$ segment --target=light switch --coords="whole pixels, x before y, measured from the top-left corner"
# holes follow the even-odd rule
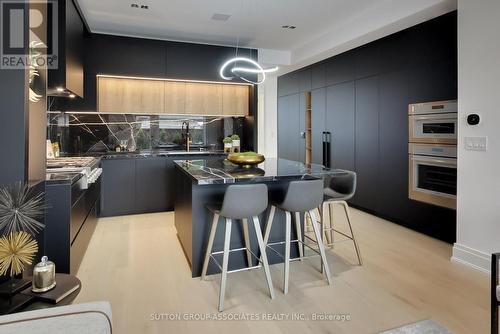
[[[486,151],[487,149],[487,137],[465,137],[465,148],[466,150],[479,151]]]

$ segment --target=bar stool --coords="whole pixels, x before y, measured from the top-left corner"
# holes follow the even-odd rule
[[[218,311],[223,311],[227,274],[236,271],[241,271],[241,269],[228,271],[228,261],[230,252],[246,250],[247,254],[248,267],[245,270],[263,267],[271,299],[274,299],[274,291],[270,274],[265,245],[263,238],[258,216],[267,209],[268,203],[268,192],[266,184],[251,184],[249,185],[232,185],[228,186],[225,192],[223,201],[221,205],[207,205],[207,207],[214,215],[202,271],[201,280],[205,279],[209,262],[211,258],[221,270],[221,276]],[[234,249],[230,249],[231,230],[233,219],[241,219],[243,224],[245,247]],[[225,227],[224,246],[223,251],[217,252],[212,252],[213,244],[220,216],[225,218]],[[250,246],[250,241],[248,233],[248,217],[252,217],[254,227],[261,254],[261,259],[252,252]],[[216,254],[223,254],[222,267],[215,258]],[[255,257],[262,265],[252,266],[252,256]]]
[[[321,231],[314,210],[321,205],[323,198],[323,179],[316,179],[312,180],[290,181],[283,201],[279,203],[273,203],[271,207],[264,237],[264,244],[275,253],[282,258],[284,256],[271,246],[285,243],[284,266],[284,277],[283,290],[284,294],[288,294],[289,285],[290,246],[293,241],[299,244],[299,259],[304,259],[303,246],[308,247],[319,255],[321,259],[322,267],[326,276],[328,284],[331,284],[331,280],[330,273],[321,236]],[[284,210],[286,216],[285,223],[285,241],[268,243],[276,209]],[[308,214],[311,220],[316,239],[315,241],[318,247],[319,251],[306,244],[302,238],[302,231],[300,219],[300,213]],[[295,213],[295,225],[297,232],[297,240],[291,240],[291,212]]]
[[[324,189],[324,200],[322,204],[322,224],[323,234],[329,233],[329,239],[331,239],[324,244],[327,246],[333,246],[335,242],[333,232],[338,233],[347,238],[353,241],[359,264],[362,265],[362,260],[360,250],[352,227],[350,211],[347,201],[354,196],[356,188],[356,173],[349,171],[342,171],[342,173],[330,176],[329,179],[325,180],[327,185]],[[350,232],[350,235],[342,232],[334,228],[333,219],[333,205],[337,204],[342,205],[345,212]],[[329,227],[326,227],[325,212],[327,205],[329,210]]]

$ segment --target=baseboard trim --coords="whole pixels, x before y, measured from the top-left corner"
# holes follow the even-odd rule
[[[452,253],[451,261],[458,263],[463,264],[472,268],[479,271],[486,273],[490,273],[491,260],[490,255],[469,247],[465,246],[461,244],[455,243],[453,247],[453,255]]]

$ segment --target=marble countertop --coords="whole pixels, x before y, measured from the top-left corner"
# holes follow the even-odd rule
[[[222,150],[210,151],[195,151],[197,150],[189,151],[172,151],[154,150],[149,151],[131,152],[110,152],[106,153],[101,156],[102,159],[114,159],[137,158],[160,157],[192,156],[222,155],[226,154]]]
[[[176,160],[174,162],[176,167],[178,168],[191,178],[194,182],[201,185],[247,182],[267,182],[285,180],[295,180],[310,177],[321,177],[334,174],[345,173],[345,171],[337,169],[328,169],[321,165],[315,164],[307,165],[301,162],[277,158],[270,158],[258,165],[252,168],[244,168],[230,162],[222,158],[218,159]]]

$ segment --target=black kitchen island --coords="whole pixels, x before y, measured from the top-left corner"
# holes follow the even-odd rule
[[[206,208],[206,204],[222,202],[225,191],[228,185],[238,183],[266,183],[269,189],[269,200],[281,200],[289,181],[311,178],[322,178],[328,175],[343,173],[346,171],[340,170],[327,169],[320,165],[314,164],[307,165],[303,163],[284,159],[268,159],[264,162],[252,168],[242,168],[222,158],[218,159],[180,160],[174,160],[175,171],[175,225],[178,237],[186,257],[191,267],[192,277],[200,277],[203,264],[204,255],[206,250],[211,223],[213,216]],[[271,232],[269,242],[284,240],[284,226],[285,214],[277,210],[275,217],[275,223]],[[246,266],[246,252],[233,252],[229,259],[229,270],[242,268]],[[231,248],[237,248],[244,247],[243,233],[241,224],[234,224],[233,228],[238,232],[233,233],[231,241]],[[214,242],[214,251],[221,250],[223,246],[223,228],[218,228]],[[250,231],[250,240],[252,252],[259,254],[256,236]],[[279,263],[283,260],[274,253],[268,252],[269,263]],[[208,275],[219,272],[218,267],[211,261],[208,270]],[[268,212],[264,212],[259,218],[263,231]],[[291,248],[291,258],[298,257],[298,246]]]

